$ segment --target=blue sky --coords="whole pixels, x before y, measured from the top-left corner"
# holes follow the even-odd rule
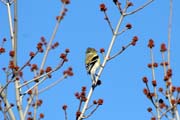
[[[151,37],[155,42],[155,59],[157,62],[161,62],[161,55],[159,51],[159,47],[162,42],[166,43],[167,39],[169,10],[169,1],[159,1],[155,0],[152,4],[148,6],[139,12],[125,18],[121,27],[122,28],[128,23],[132,24],[133,28],[127,31],[116,39],[112,54],[116,53],[122,46],[127,44],[135,35],[139,37],[139,40],[136,46],[128,48],[125,52],[113,60],[108,62],[101,76],[102,86],[98,87],[93,95],[92,99],[104,98],[104,103],[93,115],[90,119],[93,120],[115,120],[122,119],[127,120],[138,119],[142,120],[149,119],[150,115],[146,110],[147,107],[152,106],[150,101],[143,95],[142,90],[145,86],[142,82],[141,78],[146,75],[151,79],[151,71],[146,67],[149,62],[150,64],[150,54],[147,45],[148,41]],[[67,69],[69,66],[73,66],[74,76],[67,79],[48,91],[41,94],[39,98],[43,99],[43,105],[39,108],[39,112],[43,112],[45,116],[44,120],[55,120],[64,119],[64,114],[61,108],[63,104],[68,104],[68,116],[69,120],[74,120],[79,101],[74,98],[74,93],[81,90],[81,86],[87,86],[89,89],[91,82],[90,77],[87,75],[84,64],[85,54],[86,47],[93,47],[97,49],[103,48],[107,49],[111,39],[112,35],[107,23],[104,20],[104,15],[99,10],[99,4],[105,3],[108,9],[108,14],[113,26],[115,27],[120,16],[117,9],[111,0],[102,0],[90,1],[79,0],[77,1],[73,1],[67,6],[68,10],[67,14],[62,22],[55,38],[55,41],[59,41],[60,45],[56,50],[50,52],[46,66],[48,65],[55,66],[58,62],[59,54],[67,48],[71,51],[68,57],[69,61],[65,64],[61,70],[53,74],[53,78],[46,81],[40,86],[40,88],[44,87],[53,81],[57,80],[62,74],[63,70]],[[23,65],[28,58],[29,51],[35,51],[37,42],[39,42],[41,36],[43,36],[48,40],[49,40],[56,21],[55,19],[61,7],[61,2],[57,0],[50,1],[46,0],[32,0],[30,1],[19,1],[18,18],[19,22],[18,41],[18,64]],[[179,49],[179,37],[180,31],[178,27],[180,26],[179,7],[180,1],[173,1],[173,19],[171,59],[171,64],[173,71],[173,80],[177,86],[179,85],[178,80],[180,78],[180,74],[178,74],[180,70],[179,64],[180,58],[177,52]],[[4,4],[0,3],[0,39],[5,37],[9,40],[5,45],[8,51],[10,42],[9,34],[9,30],[7,22],[7,11]],[[133,10],[142,5],[147,0],[132,0],[134,6],[129,9],[129,11]],[[159,83],[163,83],[162,68],[158,67],[156,76]],[[6,66],[9,58],[6,53],[6,55],[1,56],[0,66]],[[32,79],[32,74],[27,67],[25,75],[26,80]],[[40,64],[43,55],[40,55],[32,62]],[[0,76],[0,82],[3,78],[3,75]],[[10,96],[14,93],[13,92],[10,92]],[[121,0],[123,6],[124,2]]]

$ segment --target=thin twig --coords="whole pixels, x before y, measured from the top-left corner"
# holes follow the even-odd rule
[[[114,34],[114,30],[108,16],[105,10],[104,12],[106,22],[107,21],[112,33],[113,34]]]
[[[172,93],[171,90],[169,88],[172,88],[168,86],[167,83],[166,83],[165,87],[166,86],[166,97],[168,97],[168,101],[169,101],[171,107],[172,107],[172,104],[171,104],[171,95],[172,95]],[[165,55],[164,55],[164,52],[162,52],[162,63],[163,63],[163,69],[164,69],[164,78],[166,76],[167,73],[167,68],[165,64]],[[171,81],[171,79],[169,79]],[[167,81],[166,81],[167,82]]]
[[[46,87],[40,90],[39,90],[38,94],[40,94],[45,91],[46,91],[55,86],[61,82],[66,78],[67,78],[67,74],[64,75],[56,81],[52,83]]]
[[[112,56],[113,57],[108,58],[108,61],[115,58],[116,57],[122,53],[130,46],[131,46],[131,43],[130,43],[127,45],[122,47],[122,48],[119,52]]]
[[[22,95],[26,95],[28,92],[36,87],[40,84],[47,79],[47,76],[46,76],[43,78],[37,83],[24,92]]]
[[[146,84],[146,88],[148,89],[149,93],[148,94],[150,95],[150,99],[155,108],[157,108],[157,106],[154,101],[151,95],[150,94],[150,89],[147,83]]]
[[[116,34],[117,35],[119,35],[123,33],[127,30],[128,30],[128,28],[124,28],[124,29]]]
[[[57,21],[53,32],[49,42],[44,55],[41,65],[40,70],[43,69],[44,66],[48,55],[49,51],[51,48],[51,46],[56,34],[60,24],[60,21],[63,20],[59,18]],[[65,6],[64,2],[62,5],[62,9],[61,9],[59,14],[61,15],[59,16],[62,16]]]
[[[47,47],[43,58],[42,61],[40,68],[40,70],[42,70],[44,66],[47,59],[48,54],[51,48],[51,46],[56,34],[59,27],[60,21],[63,19],[58,18],[58,20],[57,21],[53,32],[49,42],[48,41],[48,46]],[[38,98],[38,94],[37,89],[38,91],[38,85],[43,82],[46,78],[45,76],[45,78],[41,80],[41,81],[37,83],[28,90],[30,90],[34,88],[35,88],[36,92],[37,92],[36,97],[37,98]],[[63,2],[62,6],[62,10],[60,10],[60,15],[61,17],[64,11],[65,5]],[[34,106],[34,114],[36,114],[36,109]],[[25,94],[29,91],[27,91],[23,94]],[[36,118],[36,115],[34,115],[34,118]],[[36,104],[35,105],[36,107]]]
[[[121,7],[121,2],[120,4],[117,0],[116,4],[121,15],[123,14],[123,11]]]
[[[18,72],[22,71],[32,60],[38,53],[40,51],[36,51],[33,57],[30,57],[28,61],[18,70]]]
[[[133,14],[139,11],[147,6],[152,2],[155,0],[150,0],[147,2],[146,3],[135,10],[124,14],[127,15],[125,16]]]
[[[88,118],[93,115],[94,112],[98,109],[99,105],[97,105],[91,112],[90,114],[84,117],[84,118]]]
[[[168,29],[168,69],[172,68],[170,66],[170,51],[171,43],[171,39],[172,25],[172,20],[173,8],[173,4],[172,0],[170,0],[170,11],[169,16]]]
[[[77,111],[80,111],[81,110],[82,102],[83,102],[81,98],[78,109]]]
[[[12,45],[12,49],[14,50],[14,43],[15,45],[14,40],[13,28],[12,21],[12,17],[11,13],[10,4],[7,2],[6,4],[8,12],[8,17],[10,30],[10,35],[11,39],[12,43],[11,41]]]
[[[100,53],[102,54],[103,59],[105,59],[105,53],[104,52]]]
[[[34,120],[36,120],[37,113],[37,109],[38,105],[37,107],[38,95],[38,89],[37,85],[34,89],[35,95],[35,102],[34,109],[34,113],[33,117],[34,115]]]
[[[158,94],[157,93],[156,86],[152,86],[154,87],[155,100],[155,104],[157,107],[156,106],[157,115],[157,119],[160,120],[160,111],[158,99]],[[151,65],[152,75],[152,79],[155,80],[156,80],[154,68],[154,57],[153,52],[151,47],[150,51],[151,59]]]
[[[175,109],[173,107],[169,107],[166,111],[161,114],[160,118],[161,120],[163,116],[169,117],[167,115],[167,113],[173,109]]]
[[[32,82],[37,81],[37,80],[47,76],[47,75],[52,73],[58,69],[53,69],[55,70],[49,71],[49,72],[36,77],[20,85],[18,88],[21,88],[31,83]]]
[[[171,68],[170,63],[170,53],[171,43],[171,39],[172,25],[172,21],[173,7],[173,0],[170,0],[170,7],[169,11],[170,11],[169,15],[168,30],[168,69],[170,69]],[[173,112],[175,112],[175,116],[177,120],[180,120],[179,113],[177,109],[177,106],[175,106],[175,109],[174,107]],[[171,99],[175,98],[171,95],[170,98]],[[171,78],[170,77],[169,81],[172,82]],[[172,83],[170,86],[171,89],[172,85]],[[171,101],[170,104],[172,107]]]
[[[6,99],[7,96],[3,91],[0,95],[0,99],[1,97],[4,103],[5,103],[6,107],[10,107],[11,106],[7,98]],[[16,119],[13,112],[11,108],[9,109],[8,110],[9,115],[11,119],[12,120],[16,120]],[[0,89],[2,89],[2,86],[0,84]]]
[[[14,82],[14,80],[10,80],[6,83],[5,87],[4,85],[0,92],[0,96],[2,93],[8,86],[11,82]]]
[[[153,52],[151,47],[150,51],[151,61],[151,65],[152,75],[152,79],[155,80],[156,80],[154,68],[154,57]]]
[[[68,120],[67,110],[64,110],[65,118],[65,120]]]
[[[24,118],[25,119],[30,107],[34,97],[34,93],[36,92],[32,92],[32,94],[31,94],[27,104],[25,108],[24,115],[23,114]]]
[[[62,61],[57,67],[50,71],[42,75],[36,77],[31,80],[28,81],[23,84],[22,84],[17,88],[20,88],[27,85],[28,84],[42,78],[48,75],[49,74],[50,74],[56,71],[62,67],[65,61],[63,59]]]
[[[162,57],[162,60],[164,73],[164,76],[166,76],[166,71],[167,71],[166,67],[165,58],[164,52],[161,53]]]
[[[88,106],[86,110],[87,110],[93,107],[95,104],[91,104],[93,105]]]
[[[34,92],[35,102],[33,107],[34,109],[33,119],[36,120],[37,113],[37,109],[38,105],[37,107],[38,95],[38,85],[37,87],[38,83],[37,82],[33,88],[31,87],[32,88],[28,89],[28,93],[30,89],[31,90]],[[38,76],[38,74],[37,70],[32,71],[34,72],[34,76]],[[23,93],[23,95],[24,95],[24,94]]]
[[[88,94],[87,99],[82,109],[81,115],[79,116],[77,120],[82,120],[84,118],[84,114],[86,110],[91,97],[93,93],[94,89],[92,86]]]

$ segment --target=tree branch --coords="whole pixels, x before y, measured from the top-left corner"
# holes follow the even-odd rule
[[[41,65],[40,70],[43,69],[44,66],[48,55],[50,49],[53,41],[54,39],[60,24],[60,21],[63,19],[58,18],[58,20],[57,21],[53,32],[49,42],[44,55]],[[65,5],[66,4],[62,4],[62,9],[61,9],[59,14],[60,14],[61,17],[64,11]]]
[[[112,39],[109,46],[107,53],[103,62],[99,70],[97,75],[95,79],[96,82],[96,84],[99,79],[100,75],[101,75],[103,70],[110,55],[110,53],[111,51],[117,36],[115,35],[118,33],[119,29],[124,17],[124,15],[121,15],[121,16],[117,24],[116,28],[112,37]],[[90,90],[88,94],[87,99],[83,107],[81,114],[78,119],[78,120],[82,120],[84,118],[84,114],[88,106],[88,104],[94,91],[94,87],[92,86],[90,89]]]
[[[61,82],[66,78],[67,78],[67,74],[66,74],[61,77],[61,78],[54,82],[44,88],[40,90],[39,90],[38,94],[40,94],[45,91],[46,91],[55,86]]]
[[[0,98],[2,98],[3,102],[6,104],[6,108],[9,108],[7,111],[11,119],[11,120],[16,120],[16,118],[15,117],[14,114],[11,108],[11,105],[9,103],[8,99],[6,98],[6,94],[1,89],[3,89],[3,87],[0,85],[0,89],[2,91],[0,95]],[[9,107],[10,107],[10,108]]]
[[[116,57],[122,53],[130,46],[131,46],[131,43],[130,43],[127,45],[122,47],[122,49],[117,53],[108,59],[108,61],[115,58]]]
[[[139,11],[147,6],[152,2],[155,0],[150,0],[147,2],[146,3],[135,10],[131,12],[127,13],[125,13],[126,16],[129,15],[133,14]]]
[[[157,106],[156,109],[157,115],[157,119],[160,120],[160,112],[159,108],[160,110],[159,106],[158,97],[156,86],[157,85],[153,85],[154,89],[155,99],[155,105]],[[152,80],[155,80],[156,81],[155,73],[154,64],[154,57],[153,53],[152,48],[150,48],[151,62],[152,78]]]

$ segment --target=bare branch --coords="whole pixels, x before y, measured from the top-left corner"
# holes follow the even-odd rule
[[[60,21],[63,19],[59,18],[58,19],[55,26],[54,30],[51,37],[47,47],[42,61],[40,69],[43,69],[44,66],[48,55],[49,51],[51,48],[51,46],[56,34],[60,24]],[[59,14],[60,14],[61,17],[64,12],[65,4],[62,4],[62,9],[61,9]]]
[[[155,99],[155,105],[157,106],[156,109],[157,115],[157,119],[160,120],[160,110],[159,106],[158,97],[156,85],[153,85],[154,89]],[[154,57],[153,53],[152,48],[150,48],[151,62],[152,78],[152,80],[156,81],[155,73],[154,66]]]
[[[62,67],[65,61],[63,60],[57,67],[50,71],[42,75],[36,77],[31,80],[28,81],[23,84],[22,84],[17,88],[20,88],[27,85],[28,84],[42,78],[47,76],[47,75],[52,73],[56,71]]]
[[[24,92],[22,95],[26,95],[29,91],[33,89],[40,84],[47,79],[47,75],[43,78],[37,83]]]
[[[112,34],[114,34],[114,30],[108,16],[106,12],[107,11],[104,11],[105,17],[106,22],[107,21],[110,28],[112,32]]]
[[[25,120],[27,114],[32,102],[33,102],[34,94],[36,92],[32,92],[32,94],[31,94],[27,104],[25,108],[24,115],[23,114]]]
[[[8,108],[12,105],[9,104],[8,98],[7,100],[6,95],[1,89],[3,88],[0,83],[0,90],[2,91],[0,95],[0,99],[1,97],[4,103],[5,103],[7,108]],[[9,115],[11,119],[12,120],[16,120],[15,116],[11,108],[9,109],[8,110]]]
[[[35,101],[34,110],[34,114],[33,117],[34,115],[34,120],[36,120],[37,112],[37,107],[38,95],[38,87],[37,86],[34,88],[35,96]],[[38,84],[34,84],[36,85]]]
[[[68,110],[64,110],[65,118],[65,120],[68,120],[67,111]]]
[[[127,13],[125,13],[126,16],[129,15],[133,14],[139,11],[147,6],[155,0],[150,0],[147,2],[146,3],[135,10],[131,12]]]
[[[167,118],[169,118],[167,115],[167,113],[173,109],[175,109],[173,107],[169,107],[166,111],[161,114],[160,119],[164,116]]]
[[[163,51],[161,55],[162,55],[162,60],[164,73],[164,76],[166,76],[166,72],[167,70],[165,60],[165,56]]]
[[[121,13],[122,16],[123,13],[123,9],[122,11],[121,5],[118,1],[116,4],[120,13]]]
[[[172,21],[173,7],[173,0],[170,0],[170,7],[169,11],[170,9],[169,17],[168,30],[168,68],[170,69],[171,68],[170,65],[170,51],[171,43],[171,39],[172,25]]]
[[[82,120],[84,118],[84,114],[86,110],[90,99],[93,93],[94,89],[92,86],[88,94],[87,99],[83,107],[81,114],[78,118],[77,120]]]
[[[113,57],[108,58],[108,61],[116,57],[122,53],[130,46],[131,46],[131,43],[130,43],[127,45],[122,47],[122,48],[119,52],[112,56]]]
[[[55,86],[61,82],[66,78],[67,78],[67,74],[64,75],[56,81],[52,83],[46,87],[40,90],[39,90],[38,94],[40,94],[45,91],[46,91]]]
[[[150,99],[155,108],[159,107],[155,104],[155,103],[151,95],[150,94],[150,89],[147,83],[146,84],[146,88],[148,89],[149,93],[148,94],[150,95]]]
[[[11,82],[14,82],[14,80],[10,80],[6,83],[5,87],[4,85],[2,89],[0,89],[0,96],[2,93],[8,86]]]
[[[29,60],[17,71],[19,72],[23,70],[31,61],[38,53],[40,51],[36,51],[34,56],[29,58]]]
[[[13,28],[12,21],[12,17],[10,8],[10,4],[7,2],[6,4],[8,12],[9,23],[10,31],[11,39],[12,43],[11,41],[12,45],[12,47],[14,47],[14,43],[15,45],[14,40]],[[14,48],[13,49],[14,51]]]
[[[154,67],[154,57],[152,49],[150,49],[151,60],[151,64],[152,76],[152,80],[156,80]]]
[[[116,35],[119,35],[123,33],[127,30],[128,30],[128,28],[124,28],[124,29],[117,33]]]
[[[84,117],[84,118],[88,118],[93,115],[94,112],[98,109],[99,105],[95,105],[97,106],[92,110],[90,114]]]

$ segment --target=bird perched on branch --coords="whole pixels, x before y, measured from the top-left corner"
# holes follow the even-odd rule
[[[86,53],[85,65],[86,67],[87,73],[91,75],[92,83],[93,85],[96,84],[95,75],[96,77],[96,71],[100,66],[100,59],[98,55],[96,50],[93,48],[87,48]]]

